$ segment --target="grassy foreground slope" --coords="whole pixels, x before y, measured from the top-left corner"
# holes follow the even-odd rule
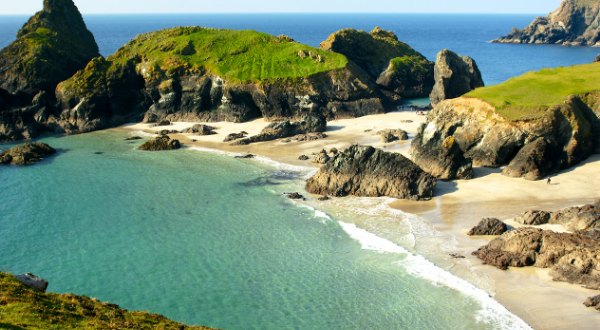
[[[103,303],[93,298],[71,294],[42,293],[23,286],[13,275],[0,272],[0,329],[13,329],[17,330],[24,329],[174,329],[207,330],[211,328],[199,326],[193,326],[189,327],[183,324],[169,320],[163,316],[139,311],[132,312],[119,308],[116,304]]]
[[[479,98],[493,105],[500,114],[510,120],[516,120],[522,118],[534,119],[543,115],[546,110],[552,106],[561,104],[571,95],[588,93],[600,90],[600,62],[595,63],[541,70],[536,72],[528,72],[518,77],[512,78],[501,84],[479,88],[466,94],[465,97]]]
[[[340,54],[328,52],[295,42],[291,38],[284,36],[277,37],[250,30],[231,30],[194,27],[180,27],[153,32],[137,36],[107,59],[117,62],[138,58],[145,62],[149,62],[150,66],[172,72],[187,69],[204,69],[225,79],[236,81],[253,81],[274,78],[283,78],[306,77],[317,73],[345,67],[347,63],[346,57]]]

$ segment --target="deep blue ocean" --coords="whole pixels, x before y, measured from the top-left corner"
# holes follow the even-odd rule
[[[229,329],[528,329],[527,325],[492,299],[493,281],[447,255],[454,250],[452,239],[440,237],[422,218],[389,208],[390,199],[344,197],[324,204],[312,198],[299,204],[280,195],[285,191],[304,192],[304,181],[315,169],[278,164],[267,159],[238,160],[230,154],[189,148],[168,152],[148,153],[135,149],[141,142],[126,142],[127,133],[113,130],[72,136],[47,136],[40,139],[58,149],[58,154],[30,167],[0,166],[0,268],[16,273],[31,272],[50,280],[49,291],[81,294],[116,303],[130,310],[147,310],[186,323]],[[168,27],[193,25],[235,29],[252,29],[276,35],[285,34],[300,42],[315,46],[341,27],[371,30],[376,26],[393,31],[403,40],[432,60],[444,47],[476,59],[487,84],[495,84],[530,70],[592,62],[598,52],[595,48],[542,45],[505,45],[486,42],[507,33],[513,27],[525,27],[535,15],[296,14],[196,15],[89,15],[83,16],[106,57],[137,34]],[[0,16],[0,48],[11,42],[27,16]],[[15,144],[0,144],[1,151]]]

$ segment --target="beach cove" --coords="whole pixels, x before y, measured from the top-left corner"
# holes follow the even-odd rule
[[[465,279],[491,294],[501,303],[536,329],[563,328],[594,329],[600,320],[598,313],[585,307],[580,303],[588,297],[596,295],[596,291],[565,283],[553,282],[545,270],[532,267],[502,271],[484,264],[469,253],[488,242],[489,237],[469,237],[465,233],[483,217],[498,217],[514,227],[523,226],[509,220],[520,213],[530,209],[557,210],[564,207],[592,202],[597,194],[598,181],[594,174],[600,169],[600,157],[592,156],[580,165],[553,176],[553,184],[548,186],[545,181],[528,181],[500,175],[501,169],[475,168],[475,178],[471,180],[439,181],[433,200],[424,202],[375,198],[345,197],[323,202],[316,201],[318,196],[311,196],[305,204],[330,214],[351,217],[356,205],[364,206],[357,213],[376,211],[367,219],[357,221],[358,228],[402,246],[407,245],[405,236],[392,234],[402,227],[408,228],[414,237],[414,249],[437,266]],[[205,151],[218,150],[233,156],[242,156],[249,153],[280,163],[317,168],[319,165],[297,159],[299,155],[312,155],[322,149],[328,150],[334,147],[343,150],[353,144],[364,144],[407,155],[411,140],[384,144],[374,132],[384,129],[405,129],[412,138],[418,125],[426,119],[412,111],[399,111],[385,114],[330,122],[326,132],[328,138],[316,141],[284,143],[280,141],[263,142],[244,146],[234,146],[221,142],[225,133],[245,131],[250,135],[257,134],[266,123],[260,119],[247,123],[211,123],[219,134],[206,136],[172,135],[189,148]],[[166,127],[151,128],[149,124],[137,124],[118,128],[133,134],[142,131],[148,133],[158,132]],[[175,123],[168,129],[182,129],[191,123]],[[561,225],[544,225],[548,229],[564,231]],[[463,260],[450,257],[453,252],[466,256]],[[393,215],[393,209],[402,211],[403,216]],[[550,298],[554,303],[548,305]]]

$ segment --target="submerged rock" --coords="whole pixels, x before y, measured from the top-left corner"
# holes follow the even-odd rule
[[[146,142],[139,147],[140,150],[154,151],[179,149],[181,146],[179,140],[173,139],[172,141],[169,136],[165,135],[161,135],[150,140]]]
[[[372,197],[387,196],[399,198],[418,200],[432,198],[437,179],[422,170],[412,162],[400,154],[387,152],[368,146],[353,146],[339,153],[306,182],[306,188],[310,193],[340,197],[350,195]]]
[[[12,163],[18,165],[28,165],[33,164],[38,162],[45,157],[56,153],[56,150],[44,143],[36,142],[31,143],[25,143],[24,145],[16,146],[10,149],[3,151],[0,155],[0,165]]]
[[[16,276],[17,279],[24,285],[33,289],[41,292],[45,292],[48,286],[48,281],[32,274],[31,273],[27,273],[25,274],[21,274]]]
[[[467,56],[461,56],[447,49],[438,53],[435,65],[435,84],[430,96],[432,106],[444,100],[459,97],[478,87],[483,87],[484,85],[480,72],[474,60]]]
[[[470,236],[479,235],[500,235],[507,231],[507,225],[503,222],[498,219],[494,218],[485,218],[478,222],[480,223],[473,228],[466,234]]]

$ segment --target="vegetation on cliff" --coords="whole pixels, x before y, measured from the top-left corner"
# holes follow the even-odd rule
[[[83,69],[92,58],[99,56],[98,47],[92,34],[87,28],[80,13],[72,0],[44,0],[44,8],[30,19],[17,34],[17,40],[12,43],[0,52],[0,88],[12,94],[24,93],[33,96],[41,90],[53,94],[54,89],[58,83],[70,77],[78,70]]]
[[[145,74],[152,74],[158,71],[171,75],[188,70],[207,71],[226,79],[240,82],[262,80],[273,78],[283,78],[306,77],[317,73],[346,67],[347,61],[346,56],[327,52],[295,42],[287,36],[277,37],[250,30],[232,30],[195,27],[180,27],[139,35],[121,48],[113,55],[109,57],[108,61],[120,62],[138,58],[144,65]]]
[[[600,90],[600,63],[593,63],[568,67],[561,67],[553,69],[543,69],[539,71],[526,73],[518,77],[512,78],[501,84],[479,88],[465,95],[465,97],[479,98],[494,106],[499,114],[510,120],[536,119],[545,115],[548,109],[554,106],[563,104],[572,95],[582,95],[588,93],[593,93]]]
[[[12,274],[0,272],[0,304],[1,308],[0,321],[0,328],[5,329],[137,329],[174,329],[207,330],[211,328],[200,326],[187,326],[181,323],[172,321],[160,315],[137,311],[131,312],[121,308],[117,305],[100,301],[96,299],[72,294],[61,294],[40,292],[22,285]]]

